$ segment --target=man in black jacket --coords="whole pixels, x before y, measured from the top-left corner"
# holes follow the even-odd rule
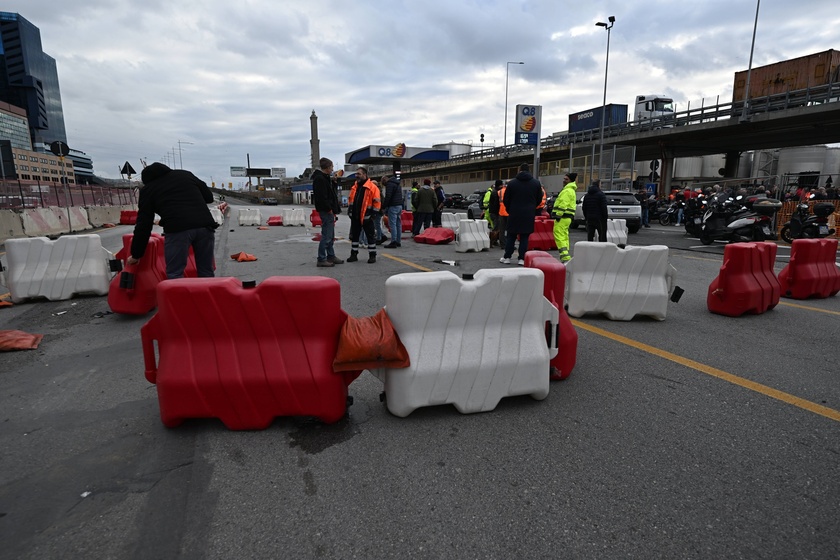
[[[595,232],[598,231],[598,242],[607,242],[607,223],[608,215],[607,200],[606,196],[600,188],[600,181],[597,180],[592,182],[582,202],[582,209],[586,223],[587,235],[587,240],[591,242],[594,238]]]
[[[517,236],[519,236],[518,265],[524,266],[524,260],[528,246],[529,236],[534,230],[535,215],[536,209],[542,199],[542,189],[539,182],[530,174],[528,164],[522,163],[519,168],[519,172],[516,177],[507,183],[502,201],[508,211],[506,243],[503,256],[499,261],[505,264],[510,264]]]
[[[213,277],[214,232],[217,225],[206,205],[213,202],[213,196],[206,184],[190,172],[183,170],[174,170],[156,161],[142,170],[141,178],[144,185],[140,190],[137,219],[129,257],[126,262],[131,265],[137,264],[144,255],[152,229],[155,214],[161,215],[160,224],[164,230],[165,239],[164,248],[167,278],[172,279],[182,278],[187,263],[190,247],[193,247],[198,277]]]
[[[323,157],[319,161],[319,169],[314,171],[312,175],[313,187],[313,203],[321,219],[321,238],[318,249],[317,262],[317,267],[332,267],[336,264],[345,262],[334,254],[335,224],[341,211],[336,191],[336,186],[331,176],[334,166],[332,160]]]
[[[401,247],[401,215],[403,207],[403,196],[399,181],[396,177],[391,177],[386,175],[381,178],[381,187],[385,193],[382,202],[383,211],[387,213],[391,237],[391,242],[383,248],[394,248]]]

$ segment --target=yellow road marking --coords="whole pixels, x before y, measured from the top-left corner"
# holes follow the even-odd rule
[[[829,314],[836,315],[840,315],[840,312],[828,310],[797,304],[780,301],[779,304],[782,305],[800,309],[819,312]]]
[[[401,263],[416,269],[427,272],[429,271],[433,271],[433,269],[427,268],[409,261],[400,258],[389,254],[377,253],[380,255],[390,259]]]
[[[638,349],[706,374],[786,403],[830,419],[840,422],[840,411],[826,407],[759,383],[745,379],[721,370],[646,344],[587,324],[573,318],[572,323],[578,328],[600,335],[615,341]]]

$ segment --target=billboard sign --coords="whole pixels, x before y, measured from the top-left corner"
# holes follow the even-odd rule
[[[537,145],[539,141],[541,129],[541,106],[527,105],[516,105],[515,144]]]
[[[237,167],[231,166],[230,169],[230,176],[233,177],[246,177],[246,167]]]

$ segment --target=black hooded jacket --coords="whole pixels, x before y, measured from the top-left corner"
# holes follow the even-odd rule
[[[536,209],[542,199],[542,191],[539,181],[533,178],[531,174],[525,171],[520,171],[515,178],[509,181],[505,190],[503,202],[508,212],[507,231],[513,233],[533,233]]]
[[[317,169],[312,173],[313,189],[313,195],[312,197],[315,208],[318,212],[326,212],[331,211],[337,215],[341,213],[341,209],[338,200],[336,190],[329,175],[325,174],[321,169]]]
[[[142,170],[141,176],[144,186],[140,189],[137,218],[131,248],[131,256],[139,259],[144,254],[152,229],[155,213],[161,216],[160,224],[166,233],[174,233],[204,227],[215,229],[218,225],[213,218],[207,205],[213,202],[213,196],[206,184],[190,172],[183,170],[174,170],[156,161]]]
[[[597,185],[593,184],[589,188],[582,202],[582,210],[586,221],[597,222],[605,221],[608,219],[607,198],[603,191]]]

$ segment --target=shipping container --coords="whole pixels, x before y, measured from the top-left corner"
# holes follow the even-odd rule
[[[775,63],[764,66],[752,68],[750,78],[750,99],[805,89],[811,87],[840,82],[838,71],[840,67],[840,50],[828,50],[822,52]],[[733,102],[744,100],[748,70],[734,73]]]
[[[571,133],[600,128],[601,124],[602,107],[597,107],[569,115],[569,132]],[[606,127],[627,122],[628,109],[628,105],[609,104],[605,106],[606,110],[604,125]]]

